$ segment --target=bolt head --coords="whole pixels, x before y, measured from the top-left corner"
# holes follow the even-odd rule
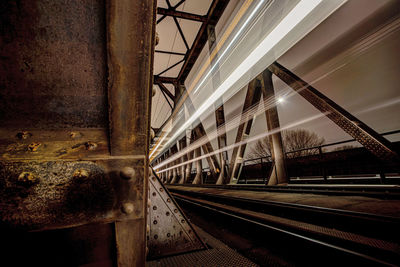
[[[122,212],[126,214],[131,214],[134,210],[134,206],[133,204],[128,202],[129,203],[123,203],[122,206]]]
[[[89,177],[89,175],[88,171],[87,171],[84,169],[78,169],[74,171],[73,177],[76,178],[85,179]]]
[[[134,178],[135,174],[135,170],[131,167],[124,167],[120,172],[121,179],[122,178],[128,180]]]

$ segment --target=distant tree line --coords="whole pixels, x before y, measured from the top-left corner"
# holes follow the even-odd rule
[[[318,147],[325,143],[325,139],[321,137],[314,133],[304,129],[298,129],[294,130],[288,130],[282,131],[282,139],[285,153],[287,158],[294,158],[298,157],[311,155],[320,153]],[[269,140],[269,135],[256,141],[256,142],[249,152],[246,157],[247,159],[251,159],[271,156],[271,148]]]

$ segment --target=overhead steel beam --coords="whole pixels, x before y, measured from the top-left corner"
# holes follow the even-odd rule
[[[279,78],[292,88],[316,108],[326,115],[331,120],[337,125],[361,144],[372,153],[382,160],[399,161],[399,156],[392,147],[392,143],[361,121],[323,94],[306,82],[275,61],[268,69]]]
[[[161,75],[173,68],[178,65],[184,61],[184,59],[181,60],[170,66],[161,72],[157,74],[157,76]]]
[[[170,106],[170,107],[172,111],[173,107],[169,101],[166,94],[164,90],[167,88],[163,89],[160,85],[161,84],[158,84],[161,92],[162,92],[163,95],[165,99],[169,106]],[[162,83],[161,85],[163,86]],[[167,91],[169,92],[168,89]]]
[[[183,32],[179,23],[176,17],[174,16],[172,17],[176,25],[179,32],[184,43],[187,50],[189,50],[189,46],[187,42]],[[169,8],[170,9],[174,9],[174,7],[172,7],[169,0],[165,0]]]
[[[155,49],[155,53],[171,54],[172,55],[184,56],[187,54],[183,53],[170,51],[156,50]]]
[[[175,98],[175,97],[161,82],[155,82],[155,84],[157,84],[162,92],[164,92],[173,102]]]
[[[158,84],[160,83],[173,84],[177,84],[177,78],[169,77],[162,77],[155,75],[154,78],[154,83]]]
[[[224,11],[230,0],[214,0],[211,5],[206,16],[207,20],[203,23],[189,51],[185,57],[185,62],[178,76],[178,81],[185,81],[192,68],[194,64],[197,60],[208,39],[207,26],[210,24],[216,25]]]
[[[173,7],[170,9],[174,10],[184,3],[185,1],[186,0],[182,0],[179,2]],[[158,19],[156,23],[158,24],[168,16],[164,15],[161,15],[163,16],[159,19]]]
[[[157,13],[160,15],[170,16],[172,17],[185,19],[194,21],[203,22],[207,21],[207,17],[195,14],[179,11],[172,9],[159,8],[161,7],[157,8]]]

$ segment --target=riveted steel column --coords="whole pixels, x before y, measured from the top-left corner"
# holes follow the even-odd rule
[[[132,220],[116,221],[115,226],[118,266],[145,266],[146,236],[146,219],[145,212],[147,208],[145,201],[147,197],[148,179],[148,153],[149,141],[151,100],[153,73],[152,67],[154,48],[156,0],[107,0],[107,33],[108,67],[109,74],[108,79],[109,92],[110,148],[111,156],[142,158],[143,168],[140,179],[143,179],[143,187],[137,192],[142,195],[141,201],[142,217]],[[126,206],[125,212],[131,212],[130,207]]]
[[[270,135],[269,140],[271,148],[271,152],[273,163],[274,163],[272,171],[268,181],[268,185],[273,185],[287,183],[288,179],[285,166],[285,156],[283,148],[281,132],[277,132]],[[262,90],[266,117],[267,121],[267,125],[268,131],[272,131],[280,128],[279,118],[277,108],[276,106],[268,107],[268,103],[275,103],[275,97],[273,85],[272,80],[272,74],[267,68],[262,74]]]

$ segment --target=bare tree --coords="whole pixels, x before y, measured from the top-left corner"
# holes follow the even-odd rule
[[[293,158],[297,157],[310,155],[314,154],[318,154],[319,152],[317,147],[321,145],[325,142],[324,138],[320,137],[316,134],[304,129],[298,129],[296,130],[290,130],[282,131],[282,135],[284,148],[287,158]],[[271,157],[271,149],[269,140],[268,136],[257,141],[252,148],[248,154],[246,158],[251,159],[265,157]]]

